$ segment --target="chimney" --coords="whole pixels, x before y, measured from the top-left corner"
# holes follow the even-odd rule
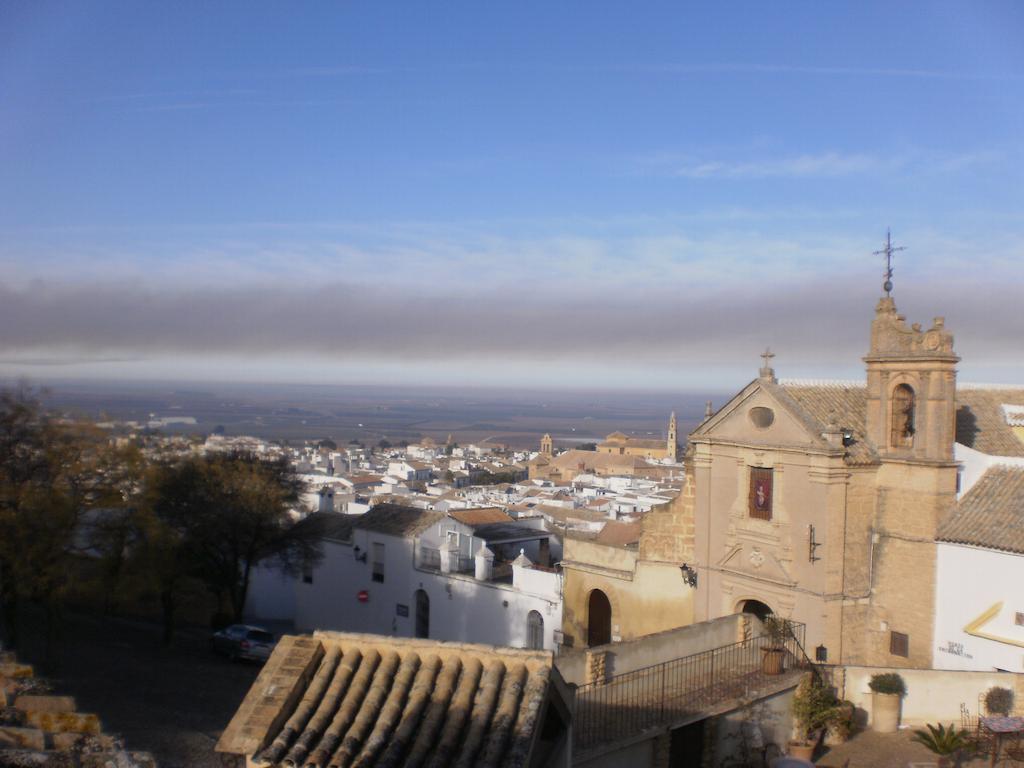
[[[440,568],[442,573],[449,573],[452,571],[451,562],[452,547],[449,540],[446,538],[439,547],[440,557]]]
[[[334,499],[334,488],[327,486],[323,486],[319,492],[319,499],[318,512],[335,512]]]
[[[480,548],[475,555],[475,579],[482,581],[488,581],[492,578],[494,554],[486,545],[482,544]]]

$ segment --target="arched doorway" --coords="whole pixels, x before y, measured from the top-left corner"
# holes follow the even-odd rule
[[[538,611],[530,611],[527,618],[527,648],[534,650],[543,650],[544,646],[544,625],[543,618]]]
[[[430,604],[429,597],[425,591],[421,589],[416,591],[415,596],[415,636],[418,638],[428,638],[430,620],[429,616],[430,608]]]
[[[763,621],[770,615],[774,613],[772,609],[766,604],[758,600],[750,599],[741,602],[739,606],[739,612],[751,614]]]
[[[611,642],[611,608],[609,599],[602,590],[596,589],[590,593],[588,604],[588,646],[592,647],[606,644]]]

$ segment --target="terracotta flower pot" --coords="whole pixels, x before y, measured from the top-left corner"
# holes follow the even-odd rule
[[[812,742],[802,741],[790,741],[787,746],[787,754],[791,757],[803,759],[808,761],[812,760],[816,745]]]
[[[765,647],[761,649],[762,651],[762,672],[767,675],[781,675],[784,671],[785,649],[780,647]]]
[[[891,694],[872,692],[872,707],[871,730],[882,733],[893,733],[897,732],[900,719],[901,698],[900,694]]]

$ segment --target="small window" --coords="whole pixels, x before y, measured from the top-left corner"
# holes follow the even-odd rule
[[[815,661],[821,663],[826,663],[828,660],[828,651],[827,647],[823,645],[818,645],[815,650]]]
[[[909,636],[903,633],[892,631],[890,634],[890,654],[903,657],[905,658],[909,656]]]
[[[1024,612],[1015,612],[1015,624],[1018,626],[1024,626]]]
[[[758,519],[772,520],[773,470],[769,468],[751,467],[750,472],[749,507],[749,517]]]
[[[384,560],[385,548],[383,543],[372,543],[373,552],[372,581],[384,583]]]

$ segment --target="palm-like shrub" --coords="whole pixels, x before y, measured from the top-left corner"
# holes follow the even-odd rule
[[[948,728],[941,724],[937,726],[927,724],[927,730],[919,729],[914,731],[913,740],[923,745],[936,755],[943,756],[952,756],[968,749],[970,744],[966,731],[957,729],[952,722]]]

